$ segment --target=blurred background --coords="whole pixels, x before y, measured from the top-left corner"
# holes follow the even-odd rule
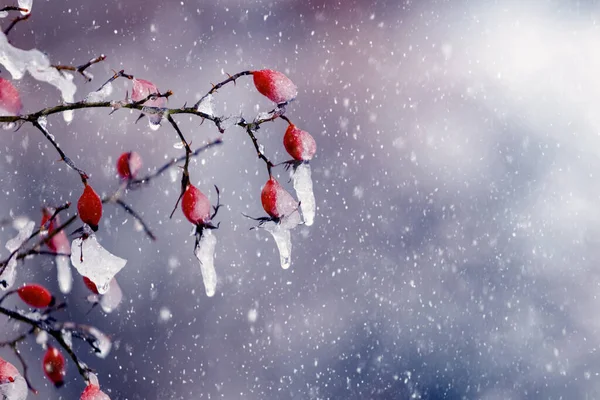
[[[118,310],[108,315],[97,308],[88,315],[87,291],[77,274],[64,318],[96,326],[114,339],[115,346],[106,359],[98,359],[80,342],[75,349],[98,374],[103,389],[114,399],[586,399],[600,398],[600,319],[594,316],[600,305],[600,276],[596,262],[600,241],[600,158],[600,74],[600,3],[593,1],[276,1],[34,1],[32,18],[17,25],[8,37],[16,47],[41,49],[53,63],[77,65],[105,53],[107,60],[89,69],[96,79],[90,83],[75,75],[79,101],[119,69],[155,83],[161,91],[172,89],[171,108],[193,103],[229,73],[262,68],[281,70],[299,86],[299,94],[285,115],[317,139],[318,156],[311,162],[318,208],[314,226],[293,230],[292,268],[282,271],[273,239],[241,215],[263,216],[259,195],[267,174],[244,131],[233,126],[223,135],[224,145],[193,160],[191,180],[215,202],[214,183],[220,187],[225,208],[220,211],[216,265],[219,281],[216,296],[206,298],[189,225],[179,210],[169,219],[180,188],[178,170],[125,197],[157,234],[152,243],[122,210],[107,204],[98,236],[103,246],[129,262],[117,276],[125,297]],[[49,119],[49,128],[68,155],[90,174],[95,189],[107,195],[118,187],[114,164],[123,150],[141,153],[145,174],[181,153],[175,132],[168,124],[153,132],[135,111],[79,110],[70,126],[58,115]],[[57,161],[58,156],[37,130],[28,125],[16,132],[3,131],[0,148],[1,216],[41,218],[40,206],[75,202],[82,191],[79,176]],[[252,115],[272,108],[247,77],[218,91],[216,106],[222,115]],[[65,388],[53,389],[38,366],[44,351],[31,339],[22,348],[40,399],[77,399],[85,385],[70,362]],[[16,82],[27,113],[61,102],[57,90],[28,76]],[[39,257],[20,265],[17,283],[38,281],[58,293],[53,260]],[[281,141],[287,124],[276,120],[257,132],[267,154],[275,161],[288,160]],[[212,124],[182,116],[176,118],[194,147],[220,136]],[[22,331],[1,319],[0,339],[7,339]],[[123,100],[131,82],[118,80],[111,98]],[[6,226],[0,233],[1,248],[16,232]],[[279,168],[276,175],[291,190],[285,170]],[[0,356],[16,363],[9,349],[0,349]]]

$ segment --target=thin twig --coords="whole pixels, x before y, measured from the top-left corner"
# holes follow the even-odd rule
[[[152,240],[156,240],[156,236],[153,233],[140,215],[130,206],[120,199],[113,197],[107,197],[101,200],[104,203],[110,203],[119,205],[122,208],[136,220],[140,223],[144,231],[148,237]]]
[[[217,84],[212,86],[211,90],[210,90],[195,103],[194,108],[198,108],[198,107],[202,102],[202,101],[210,95],[214,93],[219,89],[230,82],[234,82],[234,84],[239,77],[246,75],[250,75],[253,73],[250,71],[242,71],[242,72],[232,75],[228,75],[228,79],[225,80]]]
[[[4,34],[7,35],[16,25],[18,23],[25,20],[29,19],[29,18],[31,14],[27,14],[18,17],[14,19],[8,27],[4,30]]]
[[[31,121],[34,126],[43,133],[46,138],[53,146],[57,151],[61,157],[61,160],[65,162],[68,166],[74,170],[79,173],[82,182],[87,182],[88,176],[86,172],[76,166],[72,160],[66,155],[59,145],[45,127],[42,126],[37,119]]]
[[[128,189],[136,189],[143,184],[148,184],[152,180],[157,177],[161,175],[170,168],[175,165],[181,162],[186,160],[187,155],[185,155],[177,158],[174,158],[170,161],[151,174],[142,178],[135,179],[128,182]],[[190,158],[196,157],[201,153],[215,146],[219,145],[223,143],[222,139],[219,138],[195,150],[190,154]]]
[[[76,72],[82,75],[87,82],[91,82],[92,78],[90,74],[85,72],[85,70],[94,64],[104,61],[107,57],[103,54],[98,57],[96,57],[87,62],[83,64],[78,66],[58,65],[53,65],[51,66],[59,71],[67,70]]]
[[[0,8],[0,12],[13,11],[18,11],[27,13],[29,10],[25,8],[21,8],[17,6],[6,6],[2,8]]]

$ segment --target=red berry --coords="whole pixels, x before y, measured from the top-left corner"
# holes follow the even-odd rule
[[[86,182],[84,190],[80,198],[79,198],[77,206],[80,219],[95,231],[98,229],[98,224],[102,215],[102,202],[100,198],[90,185],[89,186]]]
[[[45,308],[52,305],[54,302],[54,298],[50,292],[44,287],[40,285],[36,284],[28,284],[18,289],[17,292],[22,301],[23,301],[30,306],[36,308]]]
[[[131,95],[131,100],[137,102],[146,98],[151,94],[160,94],[157,88],[154,84],[147,80],[134,78],[133,81],[133,85]],[[166,99],[163,97],[152,100],[149,100],[144,103],[145,106],[154,107],[165,107],[166,103]]]
[[[272,70],[260,70],[258,71],[253,71],[253,78],[255,86],[259,92],[277,104],[285,103],[294,99],[297,95],[297,87],[289,78],[280,72]]]
[[[184,193],[181,204],[182,210],[187,219],[192,223],[197,225],[200,224],[207,224],[210,220],[210,214],[211,208],[209,199],[198,189],[194,185],[189,184]]]
[[[264,210],[273,218],[281,218],[294,212],[297,208],[298,204],[294,199],[289,192],[284,189],[272,176],[264,186],[261,193],[261,200]]]
[[[18,115],[21,113],[22,107],[20,96],[17,90],[10,81],[0,78],[0,115]]]
[[[70,254],[70,245],[66,234],[64,230],[62,230],[44,242],[50,250],[56,253],[61,253]],[[46,227],[49,236],[51,235],[60,224],[59,216],[57,215]],[[51,212],[45,208],[43,210],[43,215],[41,225],[44,226],[52,216]]]
[[[45,373],[48,378],[57,388],[62,386],[64,383],[64,376],[67,374],[65,369],[66,365],[65,359],[58,349],[48,345],[48,348],[43,359],[42,367]]]
[[[99,294],[97,287],[90,279],[84,276],[83,277],[83,281],[86,287],[93,293],[97,295]]]
[[[135,177],[141,168],[142,164],[142,160],[138,153],[134,152],[126,152],[121,155],[117,161],[116,167],[119,175],[122,179],[131,179]]]
[[[290,123],[285,133],[283,140],[284,145],[288,153],[295,159],[305,161],[311,160],[316,152],[316,143],[313,137],[309,133],[298,128],[294,125]]]

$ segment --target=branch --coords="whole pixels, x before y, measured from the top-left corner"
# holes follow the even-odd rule
[[[155,178],[161,175],[170,168],[178,163],[186,160],[187,154],[178,158],[174,158],[170,161],[151,174],[142,178],[131,180],[128,184],[128,189],[136,189],[143,184],[147,184],[148,183]],[[224,142],[219,138],[197,149],[190,154],[190,158],[196,157],[201,153],[215,146],[219,145]]]
[[[170,218],[172,218],[182,198],[189,183],[189,172],[188,168],[189,166],[190,156],[192,153],[191,149],[178,126],[169,113],[166,117],[173,127],[177,132],[183,143],[186,151],[181,183],[181,189],[180,194],[170,215]]]
[[[118,192],[113,196],[102,199],[102,203],[106,204],[107,203],[117,204],[121,207],[129,214],[140,223],[144,231],[148,237],[152,240],[156,240],[156,238],[141,216],[127,204],[125,202],[118,198]]]
[[[216,92],[216,91],[230,82],[234,82],[234,84],[239,77],[246,75],[250,75],[253,73],[250,71],[242,71],[242,72],[232,75],[227,74],[229,78],[217,84],[212,86],[211,90],[210,90],[195,103],[194,108],[198,108],[198,107],[202,102],[202,101],[210,95]]]
[[[81,179],[84,183],[87,181],[88,177],[87,173],[81,169],[77,167],[74,163],[63,151],[53,137],[48,131],[47,129],[40,124],[37,118],[30,121],[35,127],[43,133],[46,138],[53,146],[57,151],[61,157],[61,160],[65,162],[68,166],[74,170],[79,173]]]
[[[4,30],[4,34],[7,35],[14,27],[18,23],[25,20],[29,19],[29,18],[31,14],[27,14],[18,17],[14,19],[8,27]],[[21,10],[26,10],[24,9],[18,9]]]
[[[87,82],[89,82],[92,80],[92,76],[88,73],[85,72],[85,70],[94,64],[104,61],[107,57],[103,54],[98,57],[92,59],[86,63],[78,66],[53,65],[51,66],[60,71],[67,70],[76,72],[82,75]]]
[[[21,8],[17,6],[4,6],[6,7],[0,8],[0,12],[12,11],[29,12],[29,10],[25,8]]]
[[[68,324],[58,324],[51,322],[54,321],[48,318],[48,314],[45,314],[43,318],[38,319],[34,319],[15,311],[0,306],[0,314],[3,314],[10,318],[29,325],[32,328],[26,336],[32,333],[37,329],[45,331],[57,341],[60,346],[64,349],[76,365],[81,376],[87,381],[89,372],[92,370],[82,362],[81,362],[69,344],[65,340],[63,336],[63,331],[68,331],[77,336],[77,334],[86,331],[85,326],[72,323]],[[91,344],[88,340],[85,341]]]

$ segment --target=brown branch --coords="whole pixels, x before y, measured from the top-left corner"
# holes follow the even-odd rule
[[[136,189],[143,184],[148,184],[152,180],[157,177],[161,175],[170,168],[180,162],[185,161],[187,157],[187,154],[178,158],[174,158],[170,161],[151,174],[142,178],[135,179],[128,182],[127,187],[129,189]],[[224,142],[219,138],[195,150],[191,153],[189,157],[192,158],[197,156],[203,152],[215,146],[219,145]]]
[[[87,382],[88,378],[88,374],[92,370],[80,360],[69,344],[65,340],[63,336],[63,331],[68,331],[78,337],[77,334],[86,331],[86,327],[82,325],[78,325],[73,323],[68,324],[57,324],[53,322],[53,319],[49,319],[47,314],[44,316],[47,318],[34,319],[20,313],[0,306],[0,314],[3,314],[10,318],[29,325],[33,328],[27,335],[32,334],[36,328],[44,331],[54,338],[67,353],[76,365],[79,373]],[[88,342],[93,348],[98,349],[89,340],[84,340]]]
[[[119,192],[116,192],[115,195],[102,199],[102,203],[107,204],[105,203],[117,204],[122,208],[136,220],[140,223],[144,231],[148,237],[152,240],[156,240],[156,236],[153,233],[140,215],[130,206],[117,197]]]
[[[170,215],[170,218],[172,218],[178,206],[189,183],[189,167],[190,155],[193,153],[183,134],[179,128],[177,124],[173,119],[170,114],[167,114],[167,119],[176,131],[183,143],[186,151],[181,182],[181,190],[180,194]]]
[[[68,157],[60,147],[48,130],[39,123],[38,119],[37,119],[30,121],[37,129],[41,131],[46,138],[53,146],[59,154],[61,156],[61,160],[65,162],[68,166],[74,170],[79,173],[81,180],[85,183],[89,177],[86,172],[76,166],[72,160]]]
[[[233,75],[226,74],[229,76],[229,78],[217,84],[212,86],[211,90],[210,90],[195,103],[194,108],[198,108],[202,101],[210,95],[216,92],[216,91],[230,82],[234,82],[234,84],[239,77],[246,75],[250,75],[253,73],[250,71],[243,71]]]
[[[87,62],[83,64],[78,66],[60,65],[53,65],[51,66],[59,71],[66,70],[76,72],[82,75],[87,82],[91,82],[92,78],[90,74],[85,72],[85,70],[94,64],[104,61],[107,57],[103,54],[98,57],[96,57]]]
[[[4,34],[7,35],[16,25],[18,23],[25,20],[29,19],[29,18],[31,14],[27,14],[18,17],[14,19],[8,27],[4,30]]]
[[[29,10],[25,8],[21,8],[17,6],[4,6],[6,7],[0,8],[0,12],[12,11],[29,12]]]

